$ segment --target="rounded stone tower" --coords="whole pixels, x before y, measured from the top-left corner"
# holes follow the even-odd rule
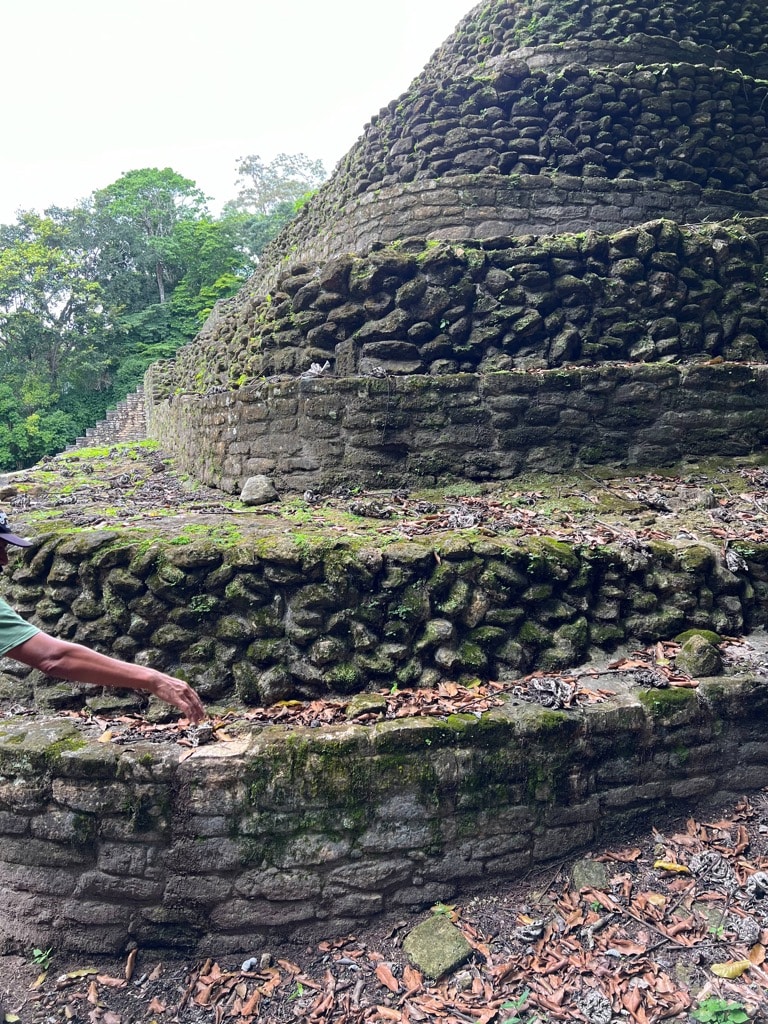
[[[269,472],[284,489],[322,488],[348,479],[385,485],[450,478],[499,479],[532,467],[552,470],[579,463],[654,464],[697,454],[732,454],[760,447],[768,434],[762,375],[768,349],[765,249],[768,233],[768,14],[755,0],[674,0],[630,9],[615,0],[486,0],[468,14],[403,95],[381,110],[315,197],[269,248],[258,271],[236,297],[220,305],[192,344],[148,374],[151,430],[176,439],[179,453],[198,477],[236,491],[253,472]]]

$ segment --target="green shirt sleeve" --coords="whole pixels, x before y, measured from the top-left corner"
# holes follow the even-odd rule
[[[4,600],[0,597],[0,657],[40,632],[39,629],[19,616]]]

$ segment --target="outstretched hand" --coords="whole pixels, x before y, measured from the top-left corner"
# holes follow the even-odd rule
[[[206,711],[196,691],[183,680],[158,672],[150,690],[156,697],[178,708],[189,720],[193,725],[201,722],[206,716]]]

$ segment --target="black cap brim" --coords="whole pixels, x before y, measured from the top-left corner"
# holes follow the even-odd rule
[[[32,541],[20,537],[8,531],[0,531],[0,541],[20,547],[28,547],[32,546]]]

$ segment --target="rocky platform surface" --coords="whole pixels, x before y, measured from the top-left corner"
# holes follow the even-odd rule
[[[726,548],[738,541],[761,543],[768,540],[768,455],[690,462],[660,471],[620,471],[591,466],[568,474],[521,476],[498,485],[454,482],[432,490],[365,490],[352,484],[324,493],[285,494],[272,503],[250,507],[229,494],[200,485],[175,471],[173,460],[154,441],[76,450],[47,459],[30,469],[0,475],[0,504],[16,527],[32,535],[72,528],[117,530],[138,527],[159,538],[170,537],[191,522],[210,527],[230,522],[242,532],[261,536],[295,533],[349,535],[383,543],[466,531],[490,537],[536,535],[567,541],[599,544],[617,540],[703,542]]]

